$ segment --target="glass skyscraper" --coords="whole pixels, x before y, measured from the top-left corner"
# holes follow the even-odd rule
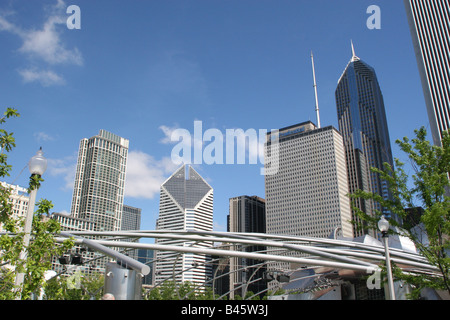
[[[358,57],[357,57],[352,44],[352,57],[340,78],[335,92],[339,129],[343,137],[346,154],[349,186],[349,192],[353,194],[357,189],[376,193],[382,195],[386,199],[391,198],[386,182],[380,179],[379,175],[370,171],[371,167],[383,169],[383,164],[387,163],[393,166],[393,160],[383,97],[374,69]],[[361,200],[355,200],[354,204],[369,215],[373,214],[374,209],[384,211],[378,203]],[[360,229],[354,228],[354,236],[359,236],[365,233]],[[387,216],[390,212],[384,212]]]
[[[422,84],[430,125],[432,137],[435,144],[439,145],[442,138],[442,132],[450,129],[450,2],[447,0],[404,0],[405,7]]]

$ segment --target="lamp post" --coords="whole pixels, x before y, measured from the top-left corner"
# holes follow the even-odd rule
[[[37,188],[33,188],[30,193],[30,194],[27,212],[25,219],[24,232],[23,248],[20,256],[20,260],[24,260],[26,257],[26,249],[28,246],[30,241],[31,235],[32,224],[34,213],[35,204],[36,200]],[[31,174],[31,177],[36,176],[41,177],[45,171],[47,167],[47,160],[43,155],[42,146],[33,157],[29,160],[28,167]],[[21,273],[17,274],[15,283],[17,290],[23,285],[25,273]],[[20,296],[17,298],[20,299]]]
[[[382,234],[383,242],[384,240],[385,251],[386,267],[387,271],[388,283],[389,290],[390,300],[396,300],[395,295],[391,265],[389,250],[388,239],[389,222],[385,219],[384,214],[379,221],[378,223],[378,227]]]

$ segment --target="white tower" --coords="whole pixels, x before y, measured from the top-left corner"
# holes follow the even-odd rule
[[[350,202],[347,196],[348,190],[347,170],[345,152],[342,137],[338,131],[332,126],[317,128],[311,121],[279,129],[279,171],[275,174],[265,176],[266,223],[267,234],[271,234],[327,238],[336,230],[340,230],[343,237],[353,237]],[[275,263],[267,267],[282,270],[290,267],[285,263]],[[269,133],[267,145],[270,145],[271,138]]]
[[[72,202],[71,213],[74,217],[85,219],[92,221],[96,224],[96,230],[101,231],[117,231],[121,229],[121,225],[124,195],[124,189],[128,154],[129,140],[123,138],[104,130],[100,130],[99,134],[89,139],[82,139],[80,142]]]
[[[201,231],[213,231],[213,189],[193,168],[189,166],[188,175],[186,179],[186,167],[184,164],[170,177],[161,185],[159,215],[156,228],[158,230],[177,231],[186,231],[190,230]],[[156,284],[166,279],[182,282],[188,281],[195,285],[203,285],[207,278],[211,276],[211,266],[207,264],[208,258],[204,255],[185,253],[177,254],[167,251],[157,251],[156,256],[155,273],[154,278]],[[174,245],[186,247],[211,247],[212,243],[177,240],[160,238],[156,240],[156,244]]]

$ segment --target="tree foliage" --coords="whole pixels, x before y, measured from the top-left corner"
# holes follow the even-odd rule
[[[181,283],[176,283],[172,281],[165,281],[164,283],[156,287],[151,289],[146,293],[144,295],[144,299],[149,300],[213,300],[213,293],[211,287],[201,288],[202,289],[196,288],[194,284],[188,281]]]
[[[20,298],[25,299],[30,299],[32,293],[38,292],[44,283],[44,272],[51,269],[51,259],[53,255],[58,255],[66,251],[73,246],[73,242],[69,239],[62,244],[56,242],[54,235],[60,232],[60,226],[58,222],[47,217],[53,205],[50,200],[42,199],[36,203],[37,209],[33,217],[31,240],[28,246],[24,246],[24,218],[14,218],[13,213],[13,207],[10,201],[11,190],[7,187],[0,185],[0,223],[7,232],[0,236],[0,299],[4,300]],[[0,127],[0,178],[3,179],[9,175],[12,168],[7,162],[8,152],[12,151],[15,146],[15,140],[12,134]],[[4,124],[7,119],[20,116],[16,109],[8,108],[0,120],[0,124]],[[29,190],[38,189],[43,179],[30,179]],[[20,287],[16,287],[15,281],[18,273],[25,273],[24,282]],[[25,260],[21,258],[21,253],[26,250]]]
[[[75,281],[69,277],[54,277],[46,283],[43,298],[45,300],[100,300],[103,294],[104,280],[104,275],[100,273],[92,274],[89,275],[80,273],[80,277],[75,279]]]
[[[400,148],[408,157],[413,172],[409,175],[406,171],[405,166],[399,159],[395,159],[395,169],[385,162],[383,171],[372,167],[371,170],[379,174],[382,180],[386,180],[393,199],[384,199],[378,194],[359,190],[349,197],[354,198],[370,199],[378,202],[392,214],[389,220],[391,226],[390,233],[408,237],[414,242],[419,253],[425,257],[431,264],[439,269],[439,277],[432,275],[424,275],[420,276],[403,274],[396,269],[396,276],[405,280],[416,288],[414,292],[416,297],[420,290],[427,287],[450,292],[450,259],[449,255],[450,243],[450,184],[449,180],[450,166],[450,136],[449,132],[444,132],[440,146],[433,145],[426,139],[427,133],[424,127],[414,131],[416,136],[412,141],[406,137],[396,141]],[[377,229],[377,223],[383,213],[376,211],[372,217],[355,207],[355,214],[364,221],[368,228]]]

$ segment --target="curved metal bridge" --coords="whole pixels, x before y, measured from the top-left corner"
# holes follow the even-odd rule
[[[216,263],[220,260],[234,257],[250,259],[257,262],[250,266],[242,266],[230,272],[237,272],[252,267],[252,275],[243,283],[232,290],[241,289],[245,294],[251,282],[276,280],[277,286],[287,289],[298,289],[301,282],[304,287],[307,279],[315,279],[315,285],[320,286],[319,278],[324,280],[322,276],[331,274],[337,277],[358,277],[369,276],[381,271],[381,266],[385,258],[384,254],[385,250],[380,241],[368,236],[358,239],[349,240],[336,237],[330,238],[319,238],[251,233],[212,232],[196,231],[139,230],[133,231],[99,232],[76,231],[61,234],[57,241],[62,241],[68,237],[75,237],[75,245],[85,245],[115,259],[119,265],[147,276],[151,267],[109,248],[112,247],[124,250],[135,249],[143,249],[173,252],[175,256],[184,253],[192,253],[215,257],[206,263]],[[390,257],[392,262],[404,272],[412,274],[429,274],[439,276],[437,268],[429,264],[427,260],[408,246],[390,246]],[[188,242],[215,243],[210,247],[199,247],[150,243],[156,239],[169,239]],[[272,270],[263,277],[256,278],[256,271],[277,262],[291,266],[283,270]],[[264,251],[252,252],[244,251],[247,246],[266,247]],[[214,289],[218,276],[217,269],[212,278],[208,280]],[[175,274],[154,285],[158,286],[165,282],[175,278]],[[214,295],[215,299],[221,299],[224,295]],[[251,298],[263,292],[256,292]],[[221,278],[229,274],[220,274]],[[87,240],[91,238],[99,240]]]

